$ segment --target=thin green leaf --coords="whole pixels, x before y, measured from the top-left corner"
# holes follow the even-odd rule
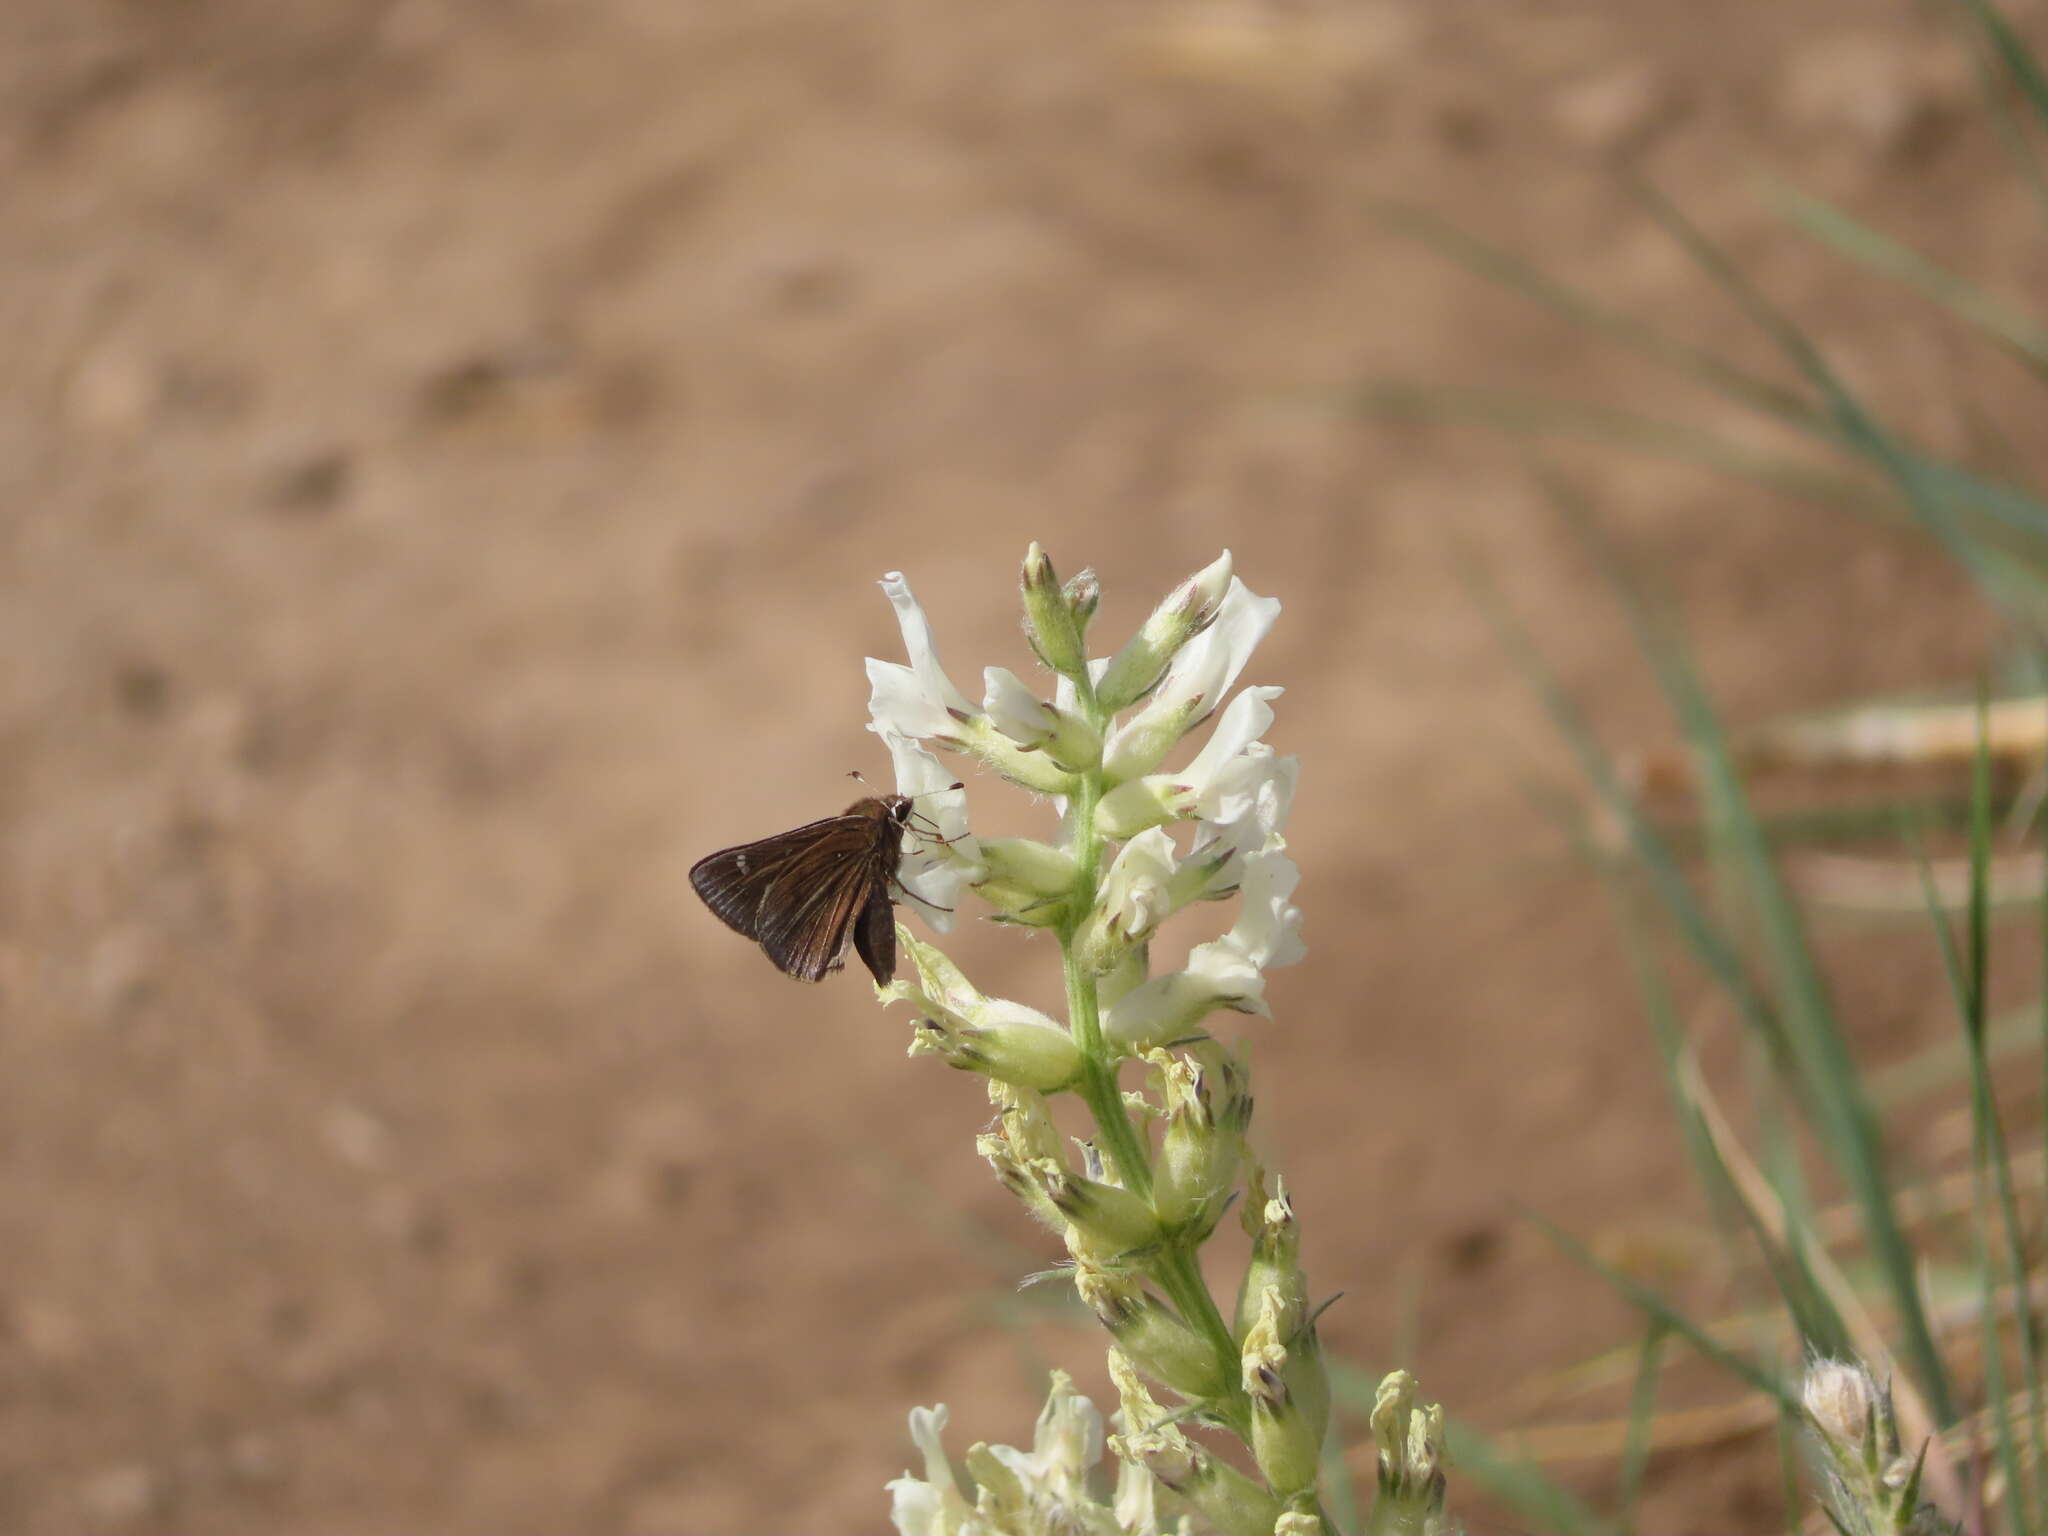
[[[1605,807],[1626,830],[1628,842],[1658,898],[1711,977],[1726,992],[1748,1026],[1780,1055],[1789,1054],[1789,1045],[1767,997],[1747,971],[1736,947],[1694,894],[1670,845],[1642,812],[1605,751],[1533,641],[1499,597],[1480,563],[1463,549],[1458,553],[1467,583],[1504,652],[1518,666]]]
[[[1847,257],[1884,276],[1895,279],[1971,325],[2007,349],[2036,372],[2048,372],[2048,329],[1968,280],[1882,234],[1836,206],[1780,181],[1767,181],[1766,194],[1792,222]]]
[[[1783,421],[1814,420],[1814,408],[1795,394],[1716,355],[1678,339],[1553,278],[1503,248],[1487,243],[1413,205],[1382,203],[1378,210],[1386,227],[1421,242],[1482,277],[1521,294],[1575,324],[1604,335],[1644,357],[1731,398],[1739,399]]]
[[[1942,1423],[1953,1422],[1948,1376],[1921,1301],[1913,1254],[1891,1195],[1880,1131],[1839,1028],[1803,923],[1752,812],[1716,713],[1682,643],[1653,614],[1644,596],[1575,496],[1553,479],[1552,492],[1604,565],[1692,749],[1711,818],[1725,829],[1775,975],[1781,1006],[1777,1022],[1824,1144],[1862,1213],[1865,1230],[1906,1333],[1907,1350]]]
[[[2018,118],[2010,103],[2003,79],[2005,73],[1995,39],[1983,26],[1973,0],[1958,0],[1956,8],[1959,23],[1966,33],[1979,90],[2001,145],[2018,176],[2029,188],[2039,209],[2048,217],[2048,180],[2025,123]]]
[[[1732,261],[1672,204],[1646,182],[1635,183],[1644,206],[1706,273],[1783,352],[1821,397],[1834,430],[1848,448],[1867,459],[1890,479],[1918,520],[1990,594],[2017,617],[2039,626],[2048,616],[2048,582],[2040,573],[2016,566],[2002,551],[1979,538],[1958,514],[1952,496],[1951,476],[1883,429],[1830,368],[1816,345],[1771,305]],[[2048,509],[2022,496],[2027,507],[2048,515]]]
[[[1668,461],[1692,464],[1799,499],[1825,505],[1850,507],[1869,515],[1896,516],[1896,508],[1863,478],[1817,464],[1757,452],[1707,430],[1597,403],[1549,399],[1512,390],[1458,385],[1426,386],[1380,379],[1358,386],[1357,405],[1376,416],[1482,427],[1520,437],[1586,441],[1648,454]]]
[[[1537,1213],[1526,1211],[1522,1214],[1570,1258],[1601,1279],[1665,1331],[1685,1340],[1699,1353],[1767,1397],[1787,1412],[1799,1412],[1796,1392],[1763,1367],[1732,1350],[1654,1289],[1630,1278],[1598,1258],[1583,1243]]]
[[[2048,124],[2048,79],[2031,48],[1990,0],[1962,0],[1963,5],[1980,27],[1999,60],[2043,124]]]
[[[2044,1452],[2037,1331],[2029,1293],[2029,1269],[2006,1141],[1985,1049],[1989,968],[1988,868],[1992,841],[1992,796],[1986,697],[1980,694],[1978,739],[1972,777],[1970,956],[1972,969],[1971,1006],[1965,1020],[1970,1049],[1975,1176],[1980,1194],[1987,1175],[1995,1188],[2009,1280],[2018,1299],[2018,1342],[2021,1370],[2032,1395],[2030,1416],[2033,1463],[2037,1471],[2048,1471]],[[2011,1417],[2011,1401],[2003,1386],[2004,1366],[1994,1298],[1994,1265],[1984,1256],[1982,1300],[1986,1331],[1986,1388],[1994,1413],[1997,1442],[2015,1512],[2022,1517],[2034,1512],[2025,1527],[2039,1530],[2040,1494],[2023,1479]]]
[[[1651,1430],[1655,1414],[1661,1350],[1666,1334],[1660,1324],[1651,1322],[1645,1332],[1630,1400],[1627,1430],[1620,1471],[1618,1500],[1623,1533],[1635,1532],[1635,1509],[1651,1445]]]

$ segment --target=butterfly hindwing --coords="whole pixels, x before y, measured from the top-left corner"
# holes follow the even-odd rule
[[[764,913],[757,938],[772,961],[788,975],[813,983],[842,965],[854,920],[867,898],[873,879],[869,859],[848,857],[827,868],[816,869],[800,878],[791,875],[787,900],[777,899]]]
[[[779,883],[794,874],[800,879],[807,855],[815,856],[820,848],[830,858],[846,857],[866,847],[871,837],[872,818],[844,815],[825,819],[757,841],[718,851],[697,862],[689,872],[692,886],[715,914],[740,934],[759,940],[764,913],[772,907],[771,897]]]
[[[877,985],[885,985],[894,976],[896,961],[896,937],[892,903],[885,882],[876,882],[859,916],[853,931],[854,946],[860,958],[877,980]]]

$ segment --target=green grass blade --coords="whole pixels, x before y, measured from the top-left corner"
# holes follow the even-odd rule
[[[1570,1258],[1599,1278],[1667,1333],[1683,1339],[1705,1358],[1771,1399],[1786,1412],[1799,1412],[1796,1392],[1766,1369],[1729,1348],[1654,1289],[1631,1278],[1601,1260],[1574,1237],[1536,1213],[1526,1211],[1522,1214]]]
[[[1413,205],[1383,203],[1378,211],[1387,228],[1420,242],[1480,276],[1520,294],[1577,325],[1603,335],[1643,357],[1706,386],[1786,421],[1814,420],[1815,407],[1795,394],[1714,354],[1677,339],[1554,278],[1502,248],[1481,240]]]
[[[1508,610],[1475,557],[1459,551],[1466,582],[1503,651],[1519,669],[1605,807],[1626,830],[1629,845],[1662,905],[1712,979],[1726,992],[1748,1027],[1783,1057],[1790,1049],[1770,1002],[1746,968],[1735,945],[1695,895],[1672,848],[1637,805],[1616,768],[1533,641]]]
[[[2002,63],[1996,43],[1983,26],[1971,0],[1959,0],[1955,7],[1958,23],[1966,35],[1979,90],[1997,136],[2017,176],[2028,187],[2044,217],[2048,217],[2048,179],[2025,123],[2017,117],[2008,99],[2004,78],[2010,73]]]
[[[1478,275],[1766,417],[1864,460],[1904,495],[1908,512],[1970,572],[1997,604],[2038,631],[2048,629],[2048,506],[2017,488],[1989,481],[1922,451],[1896,436],[1882,436],[1874,443],[1867,417],[1843,414],[1835,401],[1818,405],[1785,388],[1671,336],[1556,279],[1511,254],[1410,206],[1389,206],[1381,210],[1385,223]],[[2029,560],[1976,535],[1971,519],[1988,519],[2026,538],[2034,555]],[[1534,420],[1524,415],[1519,431],[1534,431]],[[1629,427],[1642,440],[1644,425]],[[1709,453],[1695,442],[1692,454]],[[1666,436],[1667,448],[1682,440]]]
[[[1994,54],[2042,123],[2048,126],[2048,80],[2031,48],[1990,0],[1960,0],[1965,9],[1981,29]]]
[[[2037,1330],[2028,1288],[2030,1266],[2012,1179],[2010,1155],[1992,1082],[1986,1042],[1988,1019],[1989,946],[1988,870],[1992,839],[1992,793],[1985,697],[1980,695],[1978,741],[1972,776],[1970,955],[1972,972],[1969,1010],[1965,1021],[1971,1056],[1973,1151],[1980,1187],[1988,1174],[1996,1195],[2007,1270],[2018,1303],[2017,1335],[2021,1372],[2030,1393],[2031,1450],[2037,1475],[2048,1468],[2044,1455]],[[1983,1267],[1983,1300],[1986,1331],[1986,1386],[1995,1420],[1999,1452],[2006,1474],[2016,1529],[2040,1529],[2040,1495],[2023,1479],[2012,1422],[2011,1399],[2003,1387],[2004,1366],[1995,1305],[1995,1268],[1986,1255]]]
[[[1866,1088],[1872,1103],[1881,1110],[1897,1106],[1943,1088],[1967,1075],[1970,1068],[1968,1042],[1960,1036],[1942,1039],[1916,1056],[1869,1073]],[[2048,991],[2037,1002],[1999,1017],[1988,1026],[1984,1050],[1994,1062],[2032,1047],[2041,1049],[2044,1066],[2048,1066]],[[2048,963],[2048,891],[2044,893],[2044,963]],[[2048,1075],[2043,1077],[2043,1110],[2048,1113]]]
[[[1650,185],[1638,181],[1637,192],[1649,212],[1795,366],[1821,398],[1827,414],[1844,445],[1883,472],[1924,527],[1975,577],[1984,590],[2018,616],[2038,624],[2048,609],[2048,579],[2038,575],[2015,582],[2015,572],[1958,517],[1947,483],[1930,462],[1884,430],[1842,383],[1810,338],[1779,313],[1717,246]]]
[[[1624,1536],[1631,1536],[1635,1529],[1635,1510],[1651,1445],[1651,1429],[1656,1406],[1660,1358],[1665,1336],[1663,1328],[1653,1321],[1645,1331],[1629,1406],[1628,1424],[1620,1471],[1618,1500]]]
[[[1693,752],[1711,818],[1725,828],[1775,976],[1781,1003],[1779,1027],[1788,1044],[1799,1084],[1831,1159],[1861,1210],[1867,1237],[1899,1314],[1910,1359],[1942,1424],[1953,1422],[1952,1398],[1946,1371],[1920,1298],[1913,1255],[1891,1193],[1880,1130],[1844,1041],[1803,923],[1751,809],[1722,728],[1683,644],[1657,619],[1638,587],[1570,492],[1553,481],[1553,493],[1604,565]]]
[[[1964,278],[1882,234],[1832,204],[1776,180],[1766,183],[1767,196],[1792,223],[1848,258],[1921,294],[2006,348],[2036,372],[2048,372],[2048,329]]]
[[[1864,478],[1818,464],[1757,452],[1704,429],[1598,403],[1549,399],[1512,390],[1457,385],[1421,386],[1394,380],[1375,380],[1358,387],[1357,406],[1379,417],[1488,428],[1514,437],[1584,441],[1705,468],[1803,501],[1850,508],[1873,515],[1895,514],[1895,507]]]

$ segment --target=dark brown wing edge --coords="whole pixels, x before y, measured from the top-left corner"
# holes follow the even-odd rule
[[[811,859],[852,859],[871,844],[873,824],[869,817],[839,816],[817,821],[764,839],[714,852],[691,866],[689,881],[705,904],[729,927],[749,938],[759,940],[764,911],[771,893],[785,875],[816,868]]]

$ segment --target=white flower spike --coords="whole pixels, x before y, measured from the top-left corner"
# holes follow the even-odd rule
[[[999,1118],[975,1143],[1003,1185],[1066,1246],[1070,1282],[1109,1332],[1124,1423],[1111,1443],[1122,1466],[1113,1502],[1102,1494],[1103,1421],[1058,1375],[1031,1450],[978,1444],[953,1463],[939,1442],[942,1412],[912,1415],[926,1471],[890,1484],[900,1536],[1160,1536],[1159,1492],[1220,1536],[1317,1536],[1326,1528],[1316,1486],[1330,1394],[1286,1201],[1269,1201],[1248,1135],[1253,1100],[1246,1061],[1204,1027],[1216,1010],[1266,1014],[1265,973],[1303,958],[1296,869],[1285,842],[1299,766],[1264,743],[1281,688],[1236,686],[1281,608],[1237,579],[1228,552],[1177,586],[1110,660],[1087,655],[1100,584],[1089,571],[1062,584],[1046,552],[1032,545],[1019,575],[1027,643],[1051,677],[987,666],[979,706],[963,695],[940,664],[930,625],[900,573],[883,581],[903,634],[904,661],[869,660],[871,727],[889,744],[900,792],[916,798],[897,879],[931,927],[944,932],[954,908],[972,897],[992,919],[1057,941],[1066,996],[1065,1020],[979,988],[953,959],[900,925],[895,937],[917,973],[879,992],[916,1010],[912,1049],[983,1077]],[[966,798],[933,751],[958,753],[1055,803],[1057,832],[982,840],[969,833]],[[1228,1324],[1194,1256],[1242,1188],[1267,1216],[1242,1291],[1257,1313]],[[1193,903],[1238,900],[1228,932],[1194,943],[1181,970],[1150,976],[1154,944]],[[1180,1434],[1181,1415],[1235,1431],[1256,1476]],[[1050,1101],[1071,1093],[1094,1124],[1086,1136],[1066,1136]],[[1183,1400],[1170,1416],[1149,1399],[1140,1376],[1165,1385]],[[1143,1058],[1142,1086],[1125,1092],[1127,1059]]]

